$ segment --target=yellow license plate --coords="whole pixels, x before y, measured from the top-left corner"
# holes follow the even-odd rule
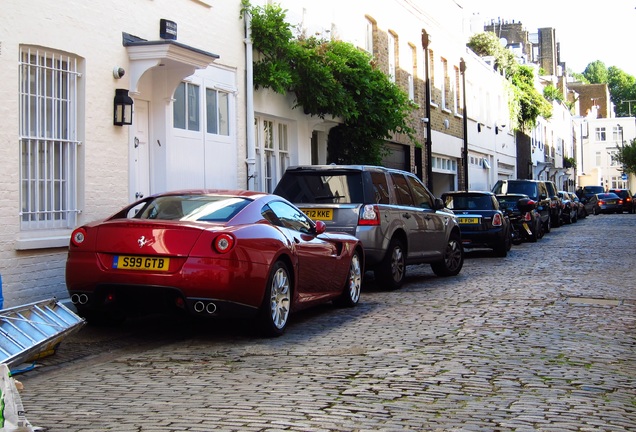
[[[460,224],[478,224],[479,222],[479,218],[458,218]]]
[[[333,209],[301,209],[307,216],[313,220],[333,220]]]
[[[168,258],[133,256],[114,256],[112,265],[112,269],[142,270],[153,271],[168,271],[170,259]]]

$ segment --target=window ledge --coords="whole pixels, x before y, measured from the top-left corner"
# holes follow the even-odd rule
[[[71,233],[69,230],[68,234],[57,235],[53,236],[48,236],[43,233],[39,236],[31,236],[19,238],[16,241],[15,246],[16,250],[31,250],[38,249],[57,248],[68,247]]]

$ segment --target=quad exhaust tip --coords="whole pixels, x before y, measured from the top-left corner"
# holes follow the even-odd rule
[[[79,304],[83,305],[87,303],[89,299],[88,295],[86,294],[73,294],[71,297],[71,301],[74,305]]]
[[[217,308],[216,304],[212,302],[208,302],[198,301],[194,304],[194,309],[196,313],[201,313],[205,312],[209,314],[213,314],[216,312]]]

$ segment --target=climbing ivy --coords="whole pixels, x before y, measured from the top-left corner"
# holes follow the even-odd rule
[[[331,131],[328,141],[329,162],[342,163],[368,163],[379,164],[387,151],[383,141],[396,134],[403,134],[413,143],[418,144],[411,123],[411,114],[417,107],[401,89],[376,67],[371,55],[349,43],[337,40],[327,40],[315,37],[293,36],[294,26],[285,21],[286,13],[279,5],[253,6],[247,0],[243,0],[242,13],[250,16],[253,47],[259,54],[254,62],[254,85],[256,89],[268,88],[279,94],[292,93],[295,97],[294,108],[302,108],[306,114],[323,118],[330,116],[340,119],[342,123]]]

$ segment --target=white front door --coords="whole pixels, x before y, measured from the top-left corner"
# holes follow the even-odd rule
[[[131,174],[130,201],[135,201],[149,195],[150,191],[149,152],[149,117],[148,115],[149,105],[147,101],[139,100],[135,100],[134,107],[132,143],[131,148]]]

